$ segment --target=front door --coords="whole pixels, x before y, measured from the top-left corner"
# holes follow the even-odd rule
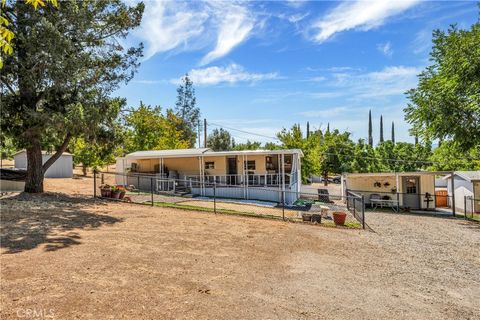
[[[419,209],[420,207],[420,190],[419,177],[403,177],[403,187],[404,193],[403,206],[412,209]]]
[[[227,158],[227,172],[229,176],[227,178],[227,183],[230,184],[237,184],[237,158],[235,157],[231,157],[233,158]]]

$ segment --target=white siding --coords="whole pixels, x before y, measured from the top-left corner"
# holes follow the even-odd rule
[[[473,186],[472,182],[465,180],[459,176],[455,176],[454,181],[455,193],[454,191],[455,199],[455,207],[457,211],[464,212],[465,200],[465,196],[473,196]],[[453,196],[452,195],[451,178],[445,180],[449,181],[448,182],[447,187],[449,197]],[[451,198],[449,198],[449,203],[451,206]]]
[[[46,178],[71,178],[73,175],[73,159],[72,155],[68,154],[64,154],[52,164],[46,172],[45,175]],[[27,160],[26,153],[27,152],[23,151],[14,156],[14,160],[15,168],[22,169],[27,169]],[[45,163],[52,155],[46,154],[42,154],[42,162]]]

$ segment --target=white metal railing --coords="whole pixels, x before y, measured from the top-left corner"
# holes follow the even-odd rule
[[[249,174],[245,175],[237,174],[213,175],[206,175],[202,177],[201,175],[189,175],[185,176],[185,180],[196,182],[201,182],[220,185],[237,185],[260,186],[277,186],[282,183],[281,178],[281,174],[274,173],[276,174]],[[285,174],[285,183],[287,186],[293,183],[291,174]]]

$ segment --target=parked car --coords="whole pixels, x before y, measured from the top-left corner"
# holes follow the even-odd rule
[[[340,184],[341,182],[341,176],[336,176],[332,178],[332,182],[336,184]]]

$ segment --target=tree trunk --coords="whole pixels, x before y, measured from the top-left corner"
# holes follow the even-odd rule
[[[82,170],[83,176],[87,176],[87,166],[84,164],[82,164]]]
[[[37,139],[32,139],[30,146],[26,148],[27,160],[27,173],[25,187],[24,191],[30,193],[41,193],[44,191],[43,186],[44,175],[42,159],[42,151],[40,141]]]
[[[326,170],[324,173],[324,186],[328,186],[328,173]]]

